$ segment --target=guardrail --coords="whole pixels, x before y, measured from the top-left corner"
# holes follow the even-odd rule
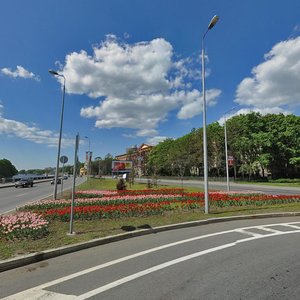
[[[16,180],[14,181],[4,183],[0,183],[0,189],[3,188],[14,187],[15,185],[15,181],[18,181]],[[54,178],[52,177],[53,178],[47,177],[49,178],[45,179],[34,180],[34,183],[38,183],[51,181]]]

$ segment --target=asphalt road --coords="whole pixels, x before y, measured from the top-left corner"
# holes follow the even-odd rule
[[[50,185],[50,180],[45,182],[34,183],[33,187],[23,188],[18,188],[12,187],[0,188],[0,213],[5,213],[15,209],[18,206],[20,206],[30,202],[50,197],[53,195],[54,185]],[[68,179],[63,181],[63,190],[71,189],[73,184],[73,178],[71,177]],[[79,184],[85,181],[85,178],[78,177],[76,180],[76,184]],[[61,191],[61,186],[59,183],[57,191],[57,195],[59,196]]]
[[[295,217],[284,218],[262,219],[218,223],[163,232],[133,238],[81,251],[23,267],[0,273],[0,299],[114,299],[144,299],[265,299],[299,299],[300,287],[299,283],[300,273],[300,217]]]
[[[275,186],[271,186],[255,184],[241,184],[230,182],[230,191],[247,191],[260,192],[268,194],[290,194],[288,195],[296,194],[300,194],[300,187],[293,187]],[[186,180],[180,181],[182,180],[168,179],[159,179],[158,184],[172,185],[176,185],[186,187],[199,187],[204,188],[204,182],[199,180]],[[209,190],[211,191],[216,190],[225,191],[227,190],[227,186],[226,182],[221,182],[209,181]],[[146,183],[147,179],[142,178],[140,179],[136,179],[136,182],[141,182]]]

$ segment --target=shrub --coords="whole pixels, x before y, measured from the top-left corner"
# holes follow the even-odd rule
[[[117,183],[116,187],[118,191],[119,190],[126,190],[126,184],[123,178],[121,178]]]

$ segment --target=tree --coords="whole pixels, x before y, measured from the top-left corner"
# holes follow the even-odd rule
[[[103,173],[103,175],[111,175],[111,173],[113,157],[109,152],[101,162],[101,169]]]
[[[172,165],[171,148],[175,140],[171,139],[166,139],[165,141],[161,142],[155,147],[150,152],[147,164],[148,172],[150,174],[157,175],[155,174],[166,175],[171,175],[172,171]]]
[[[0,178],[5,178],[12,177],[12,176],[17,174],[18,172],[14,165],[12,165],[12,164],[9,160],[5,159],[1,159],[0,162]]]
[[[225,170],[225,157],[224,148],[225,150],[224,141],[224,130],[222,126],[218,123],[216,122],[211,124],[210,124],[207,129],[208,151],[208,164],[210,172],[211,175],[215,175],[220,176],[220,172]],[[224,171],[223,174],[225,173]]]

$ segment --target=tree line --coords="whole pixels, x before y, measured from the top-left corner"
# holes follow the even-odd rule
[[[253,113],[239,115],[232,117],[226,121],[228,155],[233,157],[234,161],[232,166],[230,166],[230,176],[238,177],[251,180],[252,179],[270,178],[274,179],[283,178],[295,178],[299,177],[300,164],[300,117],[294,115],[274,114],[261,115],[260,113],[251,112]],[[148,173],[156,175],[179,176],[203,176],[203,131],[200,127],[199,129],[194,129],[188,134],[176,139],[167,139],[153,148],[148,158],[147,165]],[[224,127],[216,122],[207,126],[208,171],[210,176],[226,176],[225,144],[224,133]]]
[[[283,178],[300,178],[300,117],[294,115],[274,114],[263,115],[253,112],[252,113],[234,116],[226,121],[228,155],[234,158],[234,163],[229,169],[231,177],[246,179],[255,179],[270,178],[274,179]],[[146,164],[148,175],[175,176],[203,176],[203,131],[200,127],[177,139],[167,139],[153,148],[148,157]],[[224,131],[224,127],[217,122],[207,125],[208,170],[209,176],[218,177],[226,177]],[[43,169],[22,170],[18,172],[14,165],[7,159],[0,159],[0,178],[13,176],[18,173],[33,174],[43,174],[55,170]],[[91,175],[110,175],[113,157],[110,153],[103,158],[91,162]],[[65,173],[73,174],[73,165],[67,165],[63,168]],[[84,165],[78,161],[78,169]]]
[[[4,158],[5,159],[0,159],[0,178],[10,178],[17,174],[24,174],[28,175],[33,174],[39,175],[46,174],[55,174],[55,168],[53,167],[46,168],[40,169],[32,169],[24,170],[26,169],[17,170],[15,166],[9,160]],[[111,154],[107,154],[103,159],[101,157],[97,160],[91,162],[91,174],[96,175],[111,175],[111,170],[112,162],[114,158]],[[63,169],[60,165],[59,171],[60,173],[73,174],[73,165],[65,165]],[[77,172],[79,173],[80,168],[84,166],[83,162],[78,161]]]

